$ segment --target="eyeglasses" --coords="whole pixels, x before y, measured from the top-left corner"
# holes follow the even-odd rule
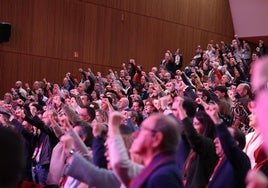
[[[158,133],[158,130],[152,129],[147,127],[141,126],[139,131],[144,130],[150,131],[151,132],[155,134],[157,131]]]

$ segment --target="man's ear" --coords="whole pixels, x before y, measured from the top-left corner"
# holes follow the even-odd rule
[[[163,134],[160,132],[156,132],[153,138],[153,140],[152,147],[155,148],[159,147],[163,139]]]
[[[136,122],[137,120],[137,118],[133,116],[131,118],[132,122]]]
[[[81,139],[83,142],[86,140],[86,136],[82,136]]]
[[[239,143],[236,139],[235,141],[237,145],[238,147],[239,145]]]

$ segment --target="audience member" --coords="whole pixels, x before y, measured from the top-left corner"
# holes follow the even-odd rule
[[[21,136],[11,128],[0,126],[0,147],[2,150],[0,157],[0,187],[7,188],[16,188],[19,181],[20,175],[25,164],[24,163],[24,153],[22,141]]]
[[[141,123],[140,131],[136,132],[134,137],[134,141],[130,149],[130,153],[138,154],[142,159],[144,163],[144,168],[135,178],[130,181],[129,187],[135,188],[136,187],[183,187],[180,173],[176,164],[175,153],[179,144],[180,136],[179,137],[180,131],[177,122],[169,116],[165,116],[161,114],[153,114],[146,119]]]
[[[172,106],[173,112],[176,117],[182,121],[183,138],[190,144],[191,150],[185,162],[183,171],[184,181],[184,187],[205,187],[207,184],[215,166],[218,160],[215,149],[213,141],[215,137],[215,130],[213,121],[210,118],[204,111],[197,112],[193,118],[193,122],[187,117],[186,112],[183,107],[183,99],[179,97],[176,97]],[[184,156],[186,154],[178,152],[177,154],[180,156]]]
[[[208,187],[216,187],[214,188],[223,187],[245,187],[245,180],[247,173],[250,169],[250,161],[247,155],[242,151],[246,143],[245,136],[238,128],[232,127],[227,128],[226,124],[221,120],[218,114],[219,112],[219,107],[216,105],[208,105],[205,110],[211,118],[216,126],[217,136],[214,140],[216,152],[219,158],[219,160],[209,180]]]

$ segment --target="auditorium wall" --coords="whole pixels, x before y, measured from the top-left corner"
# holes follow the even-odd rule
[[[0,43],[0,73],[1,77],[0,88],[0,97],[13,86],[16,80],[21,80],[32,85],[33,81],[45,78],[49,81],[60,83],[66,72],[70,71],[73,75],[80,77],[77,69],[81,67],[85,69],[89,67],[95,72],[100,71],[105,75],[109,69],[119,70],[122,64],[132,58],[136,59],[137,64],[141,64],[146,72],[153,66],[158,66],[167,48],[173,52],[176,48],[180,48],[185,59],[184,64],[188,63],[189,59],[193,57],[195,47],[200,44],[205,49],[208,42],[212,39],[216,42],[224,41],[230,42],[234,34],[232,20],[228,1],[224,0],[112,0],[16,0],[9,1],[0,0],[0,22],[8,22],[12,24],[11,36],[9,42]]]

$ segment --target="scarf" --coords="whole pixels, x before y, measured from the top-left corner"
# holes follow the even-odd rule
[[[133,179],[128,186],[128,188],[139,188],[143,187],[145,183],[153,172],[157,169],[167,164],[172,163],[176,161],[175,156],[175,154],[165,153],[159,153],[161,154],[157,154],[148,166],[142,170],[140,174]]]

